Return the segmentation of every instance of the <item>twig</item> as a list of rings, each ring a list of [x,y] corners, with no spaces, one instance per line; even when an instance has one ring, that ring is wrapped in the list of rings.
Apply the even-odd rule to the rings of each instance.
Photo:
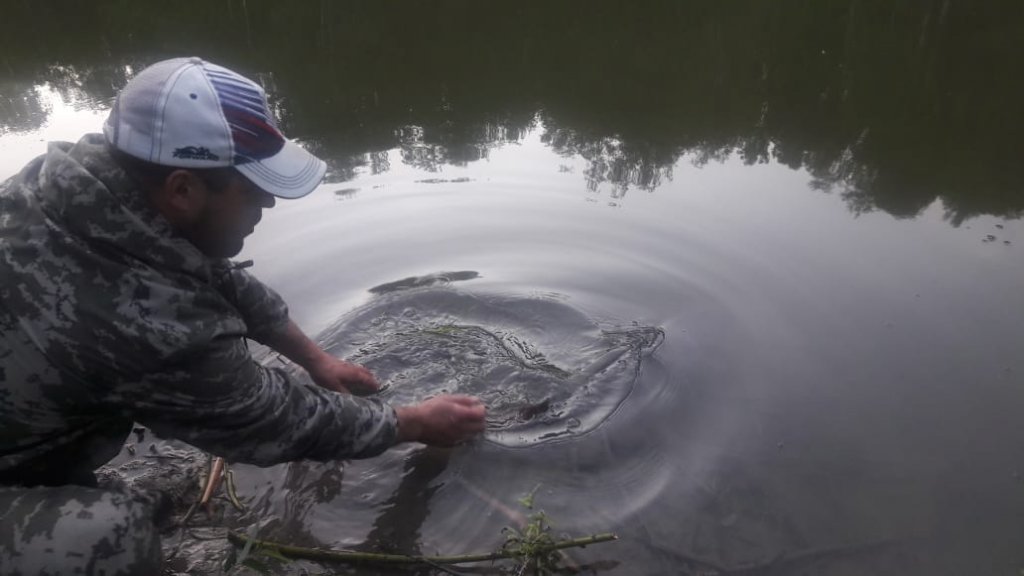
[[[225,475],[226,476],[225,485],[227,496],[231,504],[240,512],[245,512],[246,508],[242,505],[237,496],[235,484],[234,485],[233,471],[228,468]]]
[[[184,537],[184,530],[188,523],[191,519],[198,509],[202,502],[202,496],[191,504],[183,518],[178,522],[178,526],[182,529],[182,536],[179,540],[178,549],[181,545]],[[210,487],[209,486],[212,482],[212,474],[204,478],[201,470],[199,473],[199,487]],[[215,460],[211,454],[207,459],[210,464],[211,471]],[[203,495],[207,490],[204,488]]]
[[[204,480],[201,476],[199,485],[203,487],[203,491],[201,497],[190,505],[185,514],[178,523],[178,527],[180,530],[178,541],[173,551],[170,553],[169,558],[175,557],[180,550],[184,542],[185,537],[188,531],[188,524],[198,509],[202,506],[208,503],[217,484],[222,470],[225,465],[223,459],[219,457],[214,458],[211,454],[209,459],[210,463],[210,473]]]
[[[199,502],[200,506],[204,506],[208,505],[214,491],[219,486],[225,464],[223,458],[217,457],[212,461],[211,471],[201,498]]]
[[[432,567],[436,570],[454,576],[463,576],[463,573],[455,571],[445,566],[432,561],[428,560],[424,558],[423,563]]]
[[[515,558],[516,554],[511,551],[500,551],[476,554],[441,556],[416,556],[307,548],[260,540],[229,530],[228,538],[234,545],[242,546],[251,541],[254,547],[271,549],[282,555],[290,558],[329,562],[344,562],[353,563],[364,562],[384,564],[455,564],[481,562]],[[617,536],[610,533],[602,533],[589,536],[557,542],[539,550],[548,551],[576,547],[583,547],[593,544],[617,540]]]

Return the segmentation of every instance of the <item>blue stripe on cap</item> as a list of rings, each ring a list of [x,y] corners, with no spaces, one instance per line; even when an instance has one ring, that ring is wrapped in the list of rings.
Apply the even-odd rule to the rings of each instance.
[[[206,69],[206,73],[213,87],[230,128],[235,151],[235,162],[240,164],[271,157],[279,152],[285,143],[285,139],[277,129],[268,110],[263,90],[250,81],[238,75],[222,71]]]

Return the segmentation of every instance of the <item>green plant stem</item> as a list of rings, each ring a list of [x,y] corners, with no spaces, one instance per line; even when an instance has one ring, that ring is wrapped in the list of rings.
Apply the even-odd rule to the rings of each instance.
[[[251,541],[254,547],[272,549],[284,556],[294,559],[301,559],[328,562],[362,562],[396,564],[417,564],[421,563],[450,564],[472,563],[515,558],[517,554],[513,551],[499,551],[487,553],[445,556],[417,556],[317,549],[301,547],[250,538],[249,536],[232,531],[228,531],[228,539],[235,545],[242,546]],[[591,544],[617,540],[617,535],[610,533],[602,533],[584,537],[560,541],[544,547],[538,547],[538,552],[557,550],[576,547],[584,547]]]

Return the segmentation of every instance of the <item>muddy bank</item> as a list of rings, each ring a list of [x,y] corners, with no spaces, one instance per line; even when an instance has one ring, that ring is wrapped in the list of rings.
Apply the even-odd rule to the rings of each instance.
[[[190,510],[200,499],[212,458],[198,449],[177,441],[160,439],[144,428],[137,427],[119,456],[96,472],[101,486],[152,494],[159,503],[156,512],[156,521],[161,533],[166,576],[179,574],[204,575],[224,574],[223,565],[232,547],[226,539],[227,527],[241,527],[242,514],[234,509],[220,489],[212,499],[208,507],[196,508],[186,524],[182,524]]]

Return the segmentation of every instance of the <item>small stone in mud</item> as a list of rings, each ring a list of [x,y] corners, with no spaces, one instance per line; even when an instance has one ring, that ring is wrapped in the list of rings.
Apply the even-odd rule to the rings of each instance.
[[[987,243],[995,241],[997,239],[996,236],[989,234],[983,239],[983,242]]]

